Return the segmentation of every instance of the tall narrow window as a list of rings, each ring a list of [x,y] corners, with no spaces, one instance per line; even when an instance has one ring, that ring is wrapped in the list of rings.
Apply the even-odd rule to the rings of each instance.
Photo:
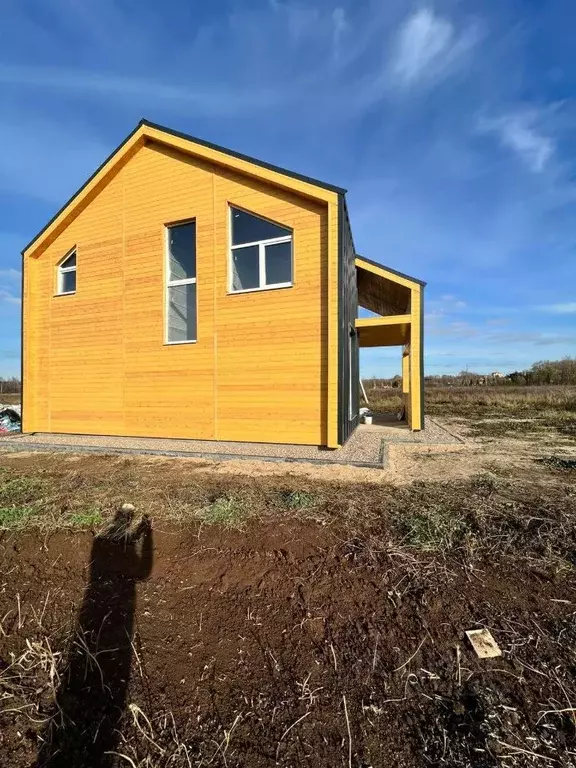
[[[167,326],[166,337],[168,343],[183,343],[197,340],[196,255],[196,226],[195,221],[167,227],[167,259],[166,272],[167,276],[166,315],[166,322]]]
[[[58,267],[57,288],[57,292],[59,295],[66,294],[71,294],[76,292],[76,251],[74,250],[59,263]]]
[[[231,293],[271,288],[287,287],[292,285],[292,230],[230,206],[231,226],[231,253],[230,286]]]

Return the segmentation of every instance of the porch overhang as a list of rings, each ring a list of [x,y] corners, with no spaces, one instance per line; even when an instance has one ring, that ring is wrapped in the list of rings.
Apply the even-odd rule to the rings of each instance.
[[[392,315],[392,316],[373,318],[358,318],[356,321],[356,328],[358,332],[359,342],[359,347],[396,346],[408,344],[410,340],[411,315]]]
[[[402,369],[404,405],[407,421],[414,431],[424,429],[423,381],[424,377],[423,354],[423,296],[424,282],[357,255],[355,261],[359,305],[379,316],[368,318],[357,318],[355,323],[359,347],[402,346]]]

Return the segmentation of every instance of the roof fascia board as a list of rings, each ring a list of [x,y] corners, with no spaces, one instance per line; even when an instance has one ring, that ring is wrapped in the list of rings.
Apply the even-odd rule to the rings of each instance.
[[[43,244],[52,237],[56,235],[65,227],[67,218],[74,212],[99,185],[103,183],[120,162],[131,152],[143,144],[144,140],[142,127],[138,125],[126,138],[104,161],[80,188],[57,212],[39,233],[21,250],[24,257],[30,256]]]
[[[355,265],[372,273],[386,278],[394,282],[409,288],[417,287],[426,285],[426,283],[416,278],[404,274],[378,263],[356,254]]]
[[[232,154],[197,143],[191,139],[183,138],[163,130],[145,126],[145,140],[167,146],[173,149],[253,178],[292,191],[321,202],[335,202],[337,198],[337,193],[316,185],[309,181],[303,181],[285,173],[270,169],[256,162],[238,157]]]
[[[301,181],[314,187],[318,187],[333,192],[341,194],[345,194],[347,190],[338,186],[321,181],[266,162],[259,159],[198,138],[194,136],[177,131],[165,126],[143,119],[140,124],[150,129],[194,144],[198,146],[224,155],[273,172],[282,176],[286,176],[292,179]]]
[[[336,202],[338,194],[345,191],[281,169],[194,138],[142,120],[135,129],[55,215],[41,231],[26,245],[22,252],[24,257],[30,256],[44,244],[59,234],[77,209],[108,177],[129,152],[148,141],[159,143],[241,173],[279,186],[322,202]]]

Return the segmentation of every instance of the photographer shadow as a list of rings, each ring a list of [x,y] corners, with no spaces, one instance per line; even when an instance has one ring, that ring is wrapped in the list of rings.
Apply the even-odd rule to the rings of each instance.
[[[37,768],[108,768],[114,764],[114,752],[118,746],[120,722],[125,711],[133,650],[133,638],[137,583],[150,575],[153,558],[152,528],[147,516],[132,530],[133,512],[119,511],[110,526],[101,534],[95,537],[91,552],[90,573],[67,661],[56,696],[55,711],[43,735],[36,763]]]

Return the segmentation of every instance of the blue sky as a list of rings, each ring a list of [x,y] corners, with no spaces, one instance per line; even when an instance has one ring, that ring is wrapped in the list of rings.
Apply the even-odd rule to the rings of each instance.
[[[426,293],[427,372],[514,370],[538,360],[576,353],[576,106],[573,99],[576,83],[573,31],[576,21],[574,0],[508,0],[412,2],[408,0],[262,0],[174,1],[93,0],[1,0],[0,59],[0,376],[19,373],[19,251],[143,117],[347,188],[357,252],[429,282]],[[362,375],[390,375],[399,371],[399,350],[365,350],[362,355]]]

